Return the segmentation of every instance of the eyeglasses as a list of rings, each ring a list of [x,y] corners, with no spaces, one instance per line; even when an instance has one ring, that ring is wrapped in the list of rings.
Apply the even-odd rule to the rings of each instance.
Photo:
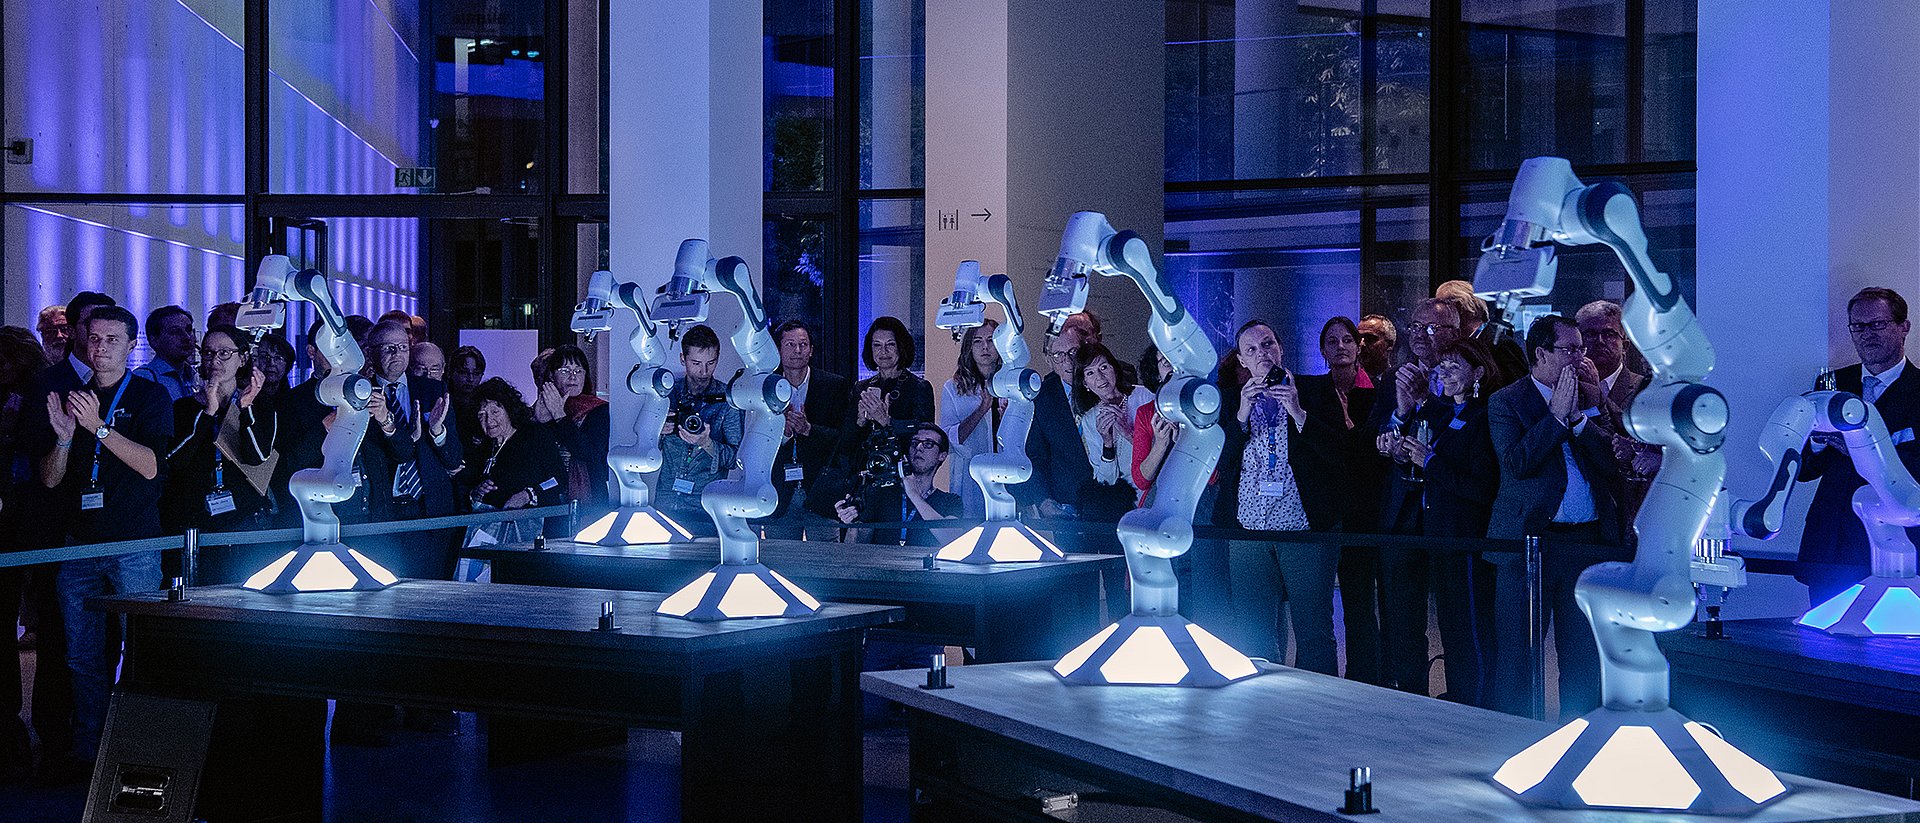
[[[584,376],[586,372],[584,368],[577,366],[563,366],[553,370],[554,376],[564,376],[575,377]]]
[[[373,351],[383,356],[390,356],[406,352],[410,350],[411,344],[399,343],[401,344],[393,344],[381,345],[372,347]]]
[[[1377,342],[1381,339],[1379,335],[1373,334],[1363,333],[1359,335],[1360,342],[1365,345],[1371,345]]]
[[[216,362],[224,362],[242,354],[238,349],[226,348],[202,348],[204,358]]]
[[[1456,324],[1442,324],[1428,323],[1426,324],[1416,324],[1412,326],[1412,331],[1430,336],[1436,335],[1442,330],[1456,330],[1460,327]]]
[[[255,352],[252,356],[254,360],[266,362],[287,362],[288,358],[275,351],[265,350]]]
[[[1610,328],[1601,328],[1583,332],[1586,337],[1600,340],[1618,340],[1623,339],[1623,335],[1620,331]]]
[[[1848,324],[1848,329],[1851,334],[1878,333],[1894,325],[1895,321],[1889,319],[1864,322],[1852,322]]]
[[[1588,347],[1584,345],[1578,346],[1553,346],[1548,348],[1552,351],[1572,356],[1584,356],[1588,351]]]
[[[923,448],[935,450],[939,449],[941,445],[939,441],[928,439],[920,439],[916,438],[911,441],[912,448]]]
[[[1044,355],[1047,359],[1052,360],[1071,359],[1074,354],[1073,350],[1055,350],[1044,352]]]

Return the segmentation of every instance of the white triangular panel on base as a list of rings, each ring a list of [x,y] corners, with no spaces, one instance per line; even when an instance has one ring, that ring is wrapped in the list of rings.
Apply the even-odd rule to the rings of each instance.
[[[1142,685],[1216,687],[1257,676],[1261,670],[1246,656],[1184,617],[1128,614],[1063,656],[1053,667],[1053,672],[1068,683],[1083,685]]]
[[[695,539],[690,532],[667,515],[647,505],[646,507],[624,508],[608,513],[581,530],[575,538],[576,543],[609,546],[641,545],[690,542]]]
[[[699,621],[752,618],[799,617],[810,615],[820,610],[820,602],[781,575],[761,564],[727,564],[723,563],[665,599],[655,611],[659,615]]]
[[[1871,576],[1826,602],[1812,608],[1796,622],[1800,625],[1844,636],[1920,636],[1920,578],[1908,578]]]
[[[936,556],[939,560],[972,564],[1057,561],[1065,559],[1065,553],[1050,541],[1019,521],[989,521],[970,529],[938,551]]]
[[[397,582],[396,576],[366,556],[342,544],[306,544],[285,554],[246,580],[241,587],[251,590],[274,594],[325,591],[365,591],[382,589]]]
[[[1771,771],[1712,732],[1671,709],[1649,712],[1601,708],[1569,723],[1506,761],[1491,780],[1530,805],[1580,809],[1631,809],[1710,814],[1746,814],[1787,794],[1788,789]]]

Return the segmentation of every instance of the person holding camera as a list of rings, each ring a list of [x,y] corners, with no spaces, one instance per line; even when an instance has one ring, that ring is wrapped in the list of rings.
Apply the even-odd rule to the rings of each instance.
[[[743,419],[740,411],[727,403],[724,384],[714,378],[721,347],[716,333],[707,325],[695,325],[681,339],[682,380],[677,380],[669,396],[673,409],[661,432],[662,465],[655,481],[655,504],[684,525],[697,531],[710,521],[700,504],[700,495],[708,483],[725,475],[735,465],[737,449],[743,437]]]
[[[876,465],[870,460],[861,471],[842,476],[839,486],[846,491],[833,497],[832,515],[845,525],[860,522],[911,522],[951,519],[959,516],[962,510],[962,499],[955,493],[938,489],[933,484],[935,475],[944,464],[949,452],[950,441],[944,430],[934,423],[916,424],[907,442],[904,457],[887,465]],[[942,542],[930,529],[908,529],[904,534],[904,545],[937,547]],[[903,536],[900,530],[878,530],[856,542],[896,545],[903,543]]]

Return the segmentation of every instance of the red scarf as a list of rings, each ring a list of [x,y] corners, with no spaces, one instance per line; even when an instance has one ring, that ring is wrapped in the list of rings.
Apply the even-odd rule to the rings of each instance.
[[[565,403],[565,411],[569,419],[577,425],[583,423],[588,414],[596,409],[608,405],[606,401],[594,395],[584,393],[567,399]]]

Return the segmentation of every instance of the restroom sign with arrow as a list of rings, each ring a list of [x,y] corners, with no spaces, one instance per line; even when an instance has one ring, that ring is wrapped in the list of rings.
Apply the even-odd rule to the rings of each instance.
[[[942,209],[937,211],[937,231],[958,231],[963,213],[960,209],[947,210]],[[993,216],[991,210],[984,207],[965,216],[985,222],[990,221]]]

